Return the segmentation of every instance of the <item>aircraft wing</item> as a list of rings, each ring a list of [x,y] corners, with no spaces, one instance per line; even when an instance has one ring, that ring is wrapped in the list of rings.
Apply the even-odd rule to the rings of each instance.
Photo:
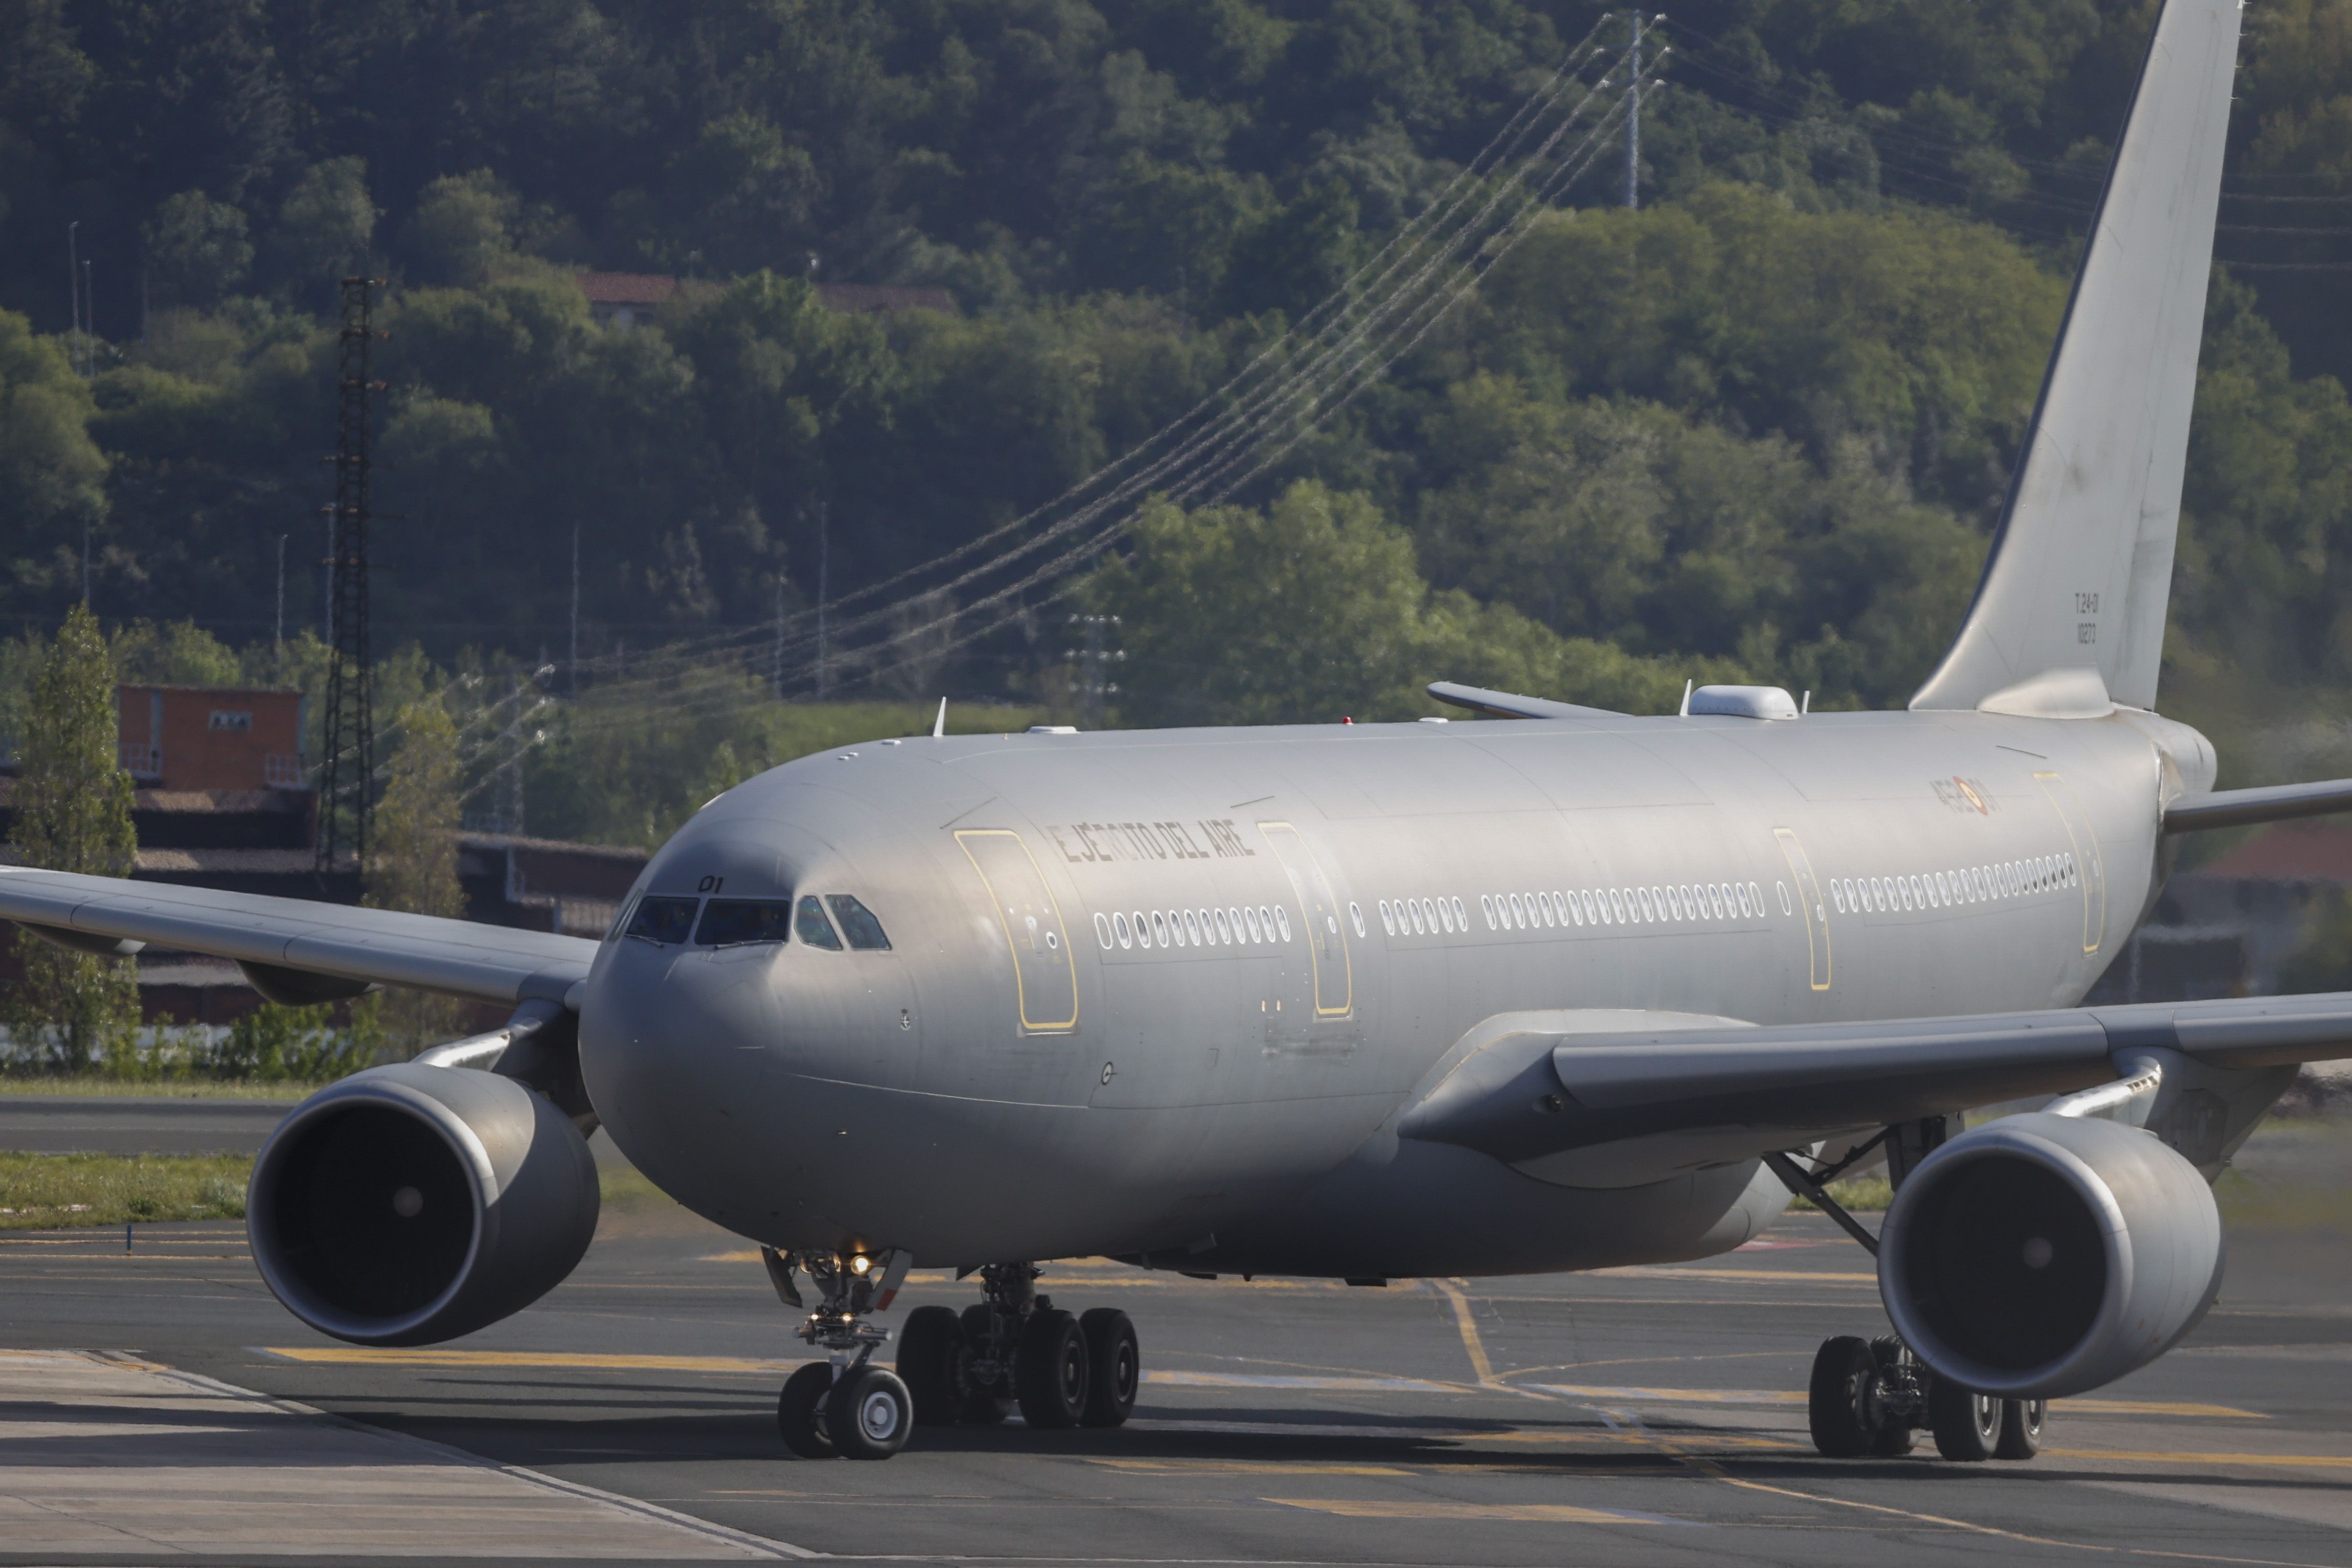
[[[1630,1139],[1664,1136],[1724,1159],[1759,1155],[1840,1132],[1934,1116],[2026,1096],[2063,1094],[2116,1080],[2116,1057],[2136,1050],[2168,1049],[2211,1069],[2256,1069],[2352,1056],[2352,992],[1757,1029],[1730,1021],[1680,1023],[1637,1032],[1509,1034],[1466,1059],[1399,1120],[1399,1136],[1465,1145],[1518,1166]]]
[[[2181,797],[2164,807],[2162,827],[2168,833],[2230,827],[2352,810],[2352,779],[2331,779],[2210,792]]]
[[[563,1002],[586,977],[598,945],[587,939],[391,911],[30,869],[0,867],[0,919],[16,921],[73,947],[128,954],[149,945],[234,959],[264,995],[279,1001],[320,1001],[355,995],[371,984],[399,985],[509,1006],[531,998]]]
[[[1611,710],[1441,681],[1431,683],[1424,688],[1431,696],[1449,705],[1500,718],[1621,718],[1627,716]]]

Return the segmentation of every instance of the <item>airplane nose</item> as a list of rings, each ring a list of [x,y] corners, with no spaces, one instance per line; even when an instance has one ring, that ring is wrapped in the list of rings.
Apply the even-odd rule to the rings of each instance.
[[[704,1214],[727,1204],[725,1190],[740,1166],[742,1151],[759,1137],[750,1117],[768,1046],[778,1035],[775,999],[768,979],[777,949],[770,947],[702,948],[654,944],[625,936],[593,973],[582,1004],[580,1047],[582,1070],[592,1101],[616,1146],[656,1184]]]

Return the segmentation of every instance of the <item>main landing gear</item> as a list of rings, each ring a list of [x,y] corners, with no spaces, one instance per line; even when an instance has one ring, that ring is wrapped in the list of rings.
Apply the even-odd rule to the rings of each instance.
[[[802,1304],[791,1275],[795,1264],[808,1271],[823,1298],[798,1332],[803,1339],[830,1352],[829,1363],[804,1364],[787,1380],[779,1400],[778,1422],[787,1448],[803,1458],[885,1458],[900,1449],[914,1426],[999,1425],[1017,1407],[1031,1429],[1119,1426],[1131,1415],[1140,1383],[1139,1346],[1127,1313],[1102,1307],[1075,1317],[1034,1290],[1040,1270],[1030,1263],[1003,1263],[982,1268],[983,1301],[959,1312],[941,1305],[914,1309],[898,1334],[896,1372],[874,1363],[873,1352],[892,1335],[862,1318],[886,1306],[904,1267],[894,1260],[878,1281],[872,1260],[856,1256],[787,1255],[764,1248],[762,1256],[781,1298],[796,1308]]]
[[[2047,1416],[2047,1401],[2002,1399],[1978,1394],[1935,1376],[1895,1335],[1867,1340],[1845,1335],[1825,1341],[1815,1354],[1809,1392],[1810,1427],[1816,1449],[1828,1458],[1893,1457],[1912,1452],[1916,1431],[1927,1430],[1940,1457],[1954,1461],[2028,1460],[2039,1453]]]
[[[1809,1385],[1809,1425],[1817,1451],[1829,1458],[1892,1457],[1911,1453],[1916,1431],[1927,1431],[1942,1458],[1966,1462],[2032,1459],[2040,1450],[2048,1414],[2047,1400],[2002,1399],[1969,1390],[1937,1375],[1895,1335],[1869,1339],[1843,1335],[1825,1341],[1816,1353]],[[1793,1193],[1803,1195],[1875,1258],[1878,1239],[1825,1190],[1826,1184],[1884,1144],[1891,1184],[1898,1187],[1912,1167],[1944,1141],[1949,1124],[1945,1117],[1893,1125],[1832,1164],[1820,1163],[1808,1171],[1785,1154],[1768,1155],[1764,1161]]]

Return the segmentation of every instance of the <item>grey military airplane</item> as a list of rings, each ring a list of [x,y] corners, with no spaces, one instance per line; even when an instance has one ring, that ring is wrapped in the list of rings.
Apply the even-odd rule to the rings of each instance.
[[[2077,1008],[2160,890],[2179,832],[2352,807],[2352,780],[2221,791],[2209,741],[2153,711],[2240,18],[2237,0],[2168,0],[2162,9],[1980,585],[1951,651],[1903,712],[1811,714],[1778,687],[1706,686],[1670,716],[1642,716],[1439,683],[1436,697],[1516,721],[884,739],[793,761],[714,799],[656,855],[601,943],[406,915],[32,871],[0,873],[0,915],[72,947],[121,954],[149,943],[233,958],[270,998],[311,1003],[394,984],[513,1007],[506,1027],[328,1086],[287,1116],[255,1166],[248,1228],[267,1284],[305,1324],[362,1345],[447,1341],[520,1311],[563,1280],[590,1245],[599,1199],[584,1134],[598,1125],[665,1192],[761,1247],[775,1287],[817,1349],[780,1396],[783,1441],[802,1456],[887,1457],[921,1423],[1118,1424],[1134,1404],[1141,1358],[1125,1313],[1063,1312],[1035,1288],[1044,1260],[1096,1254],[1198,1275],[1480,1276],[1685,1260],[1738,1247],[1802,1191],[1873,1249],[1893,1336],[1823,1343],[1809,1392],[1814,1440],[1830,1455],[1906,1452],[1922,1429],[1953,1459],[2031,1456],[2049,1398],[2096,1387],[2152,1361],[2194,1326],[2219,1290],[2223,1245],[2210,1184],[2305,1061],[2352,1054],[2352,995]],[[896,1330],[895,1372],[877,1357],[894,1291],[915,1262],[981,1277],[971,1308],[922,1307]],[[1832,1176],[1883,1158],[1897,1194],[1874,1235],[1822,1192]],[[1959,1112],[2023,1098],[2049,1103],[1964,1129]]]

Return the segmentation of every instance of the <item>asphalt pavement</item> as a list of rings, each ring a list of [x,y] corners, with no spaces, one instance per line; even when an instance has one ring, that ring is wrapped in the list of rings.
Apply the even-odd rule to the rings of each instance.
[[[1197,1281],[1093,1260],[1053,1265],[1041,1283],[1061,1307],[1122,1306],[1139,1325],[1148,1375],[1135,1420],[1115,1431],[929,1428],[887,1463],[793,1460],[775,1435],[774,1392],[803,1354],[747,1245],[664,1205],[613,1212],[576,1276],[529,1311],[459,1343],[403,1351],[362,1351],[306,1332],[268,1297],[235,1225],[145,1226],[127,1254],[120,1233],[6,1233],[0,1249],[0,1563],[268,1561],[761,1560],[817,1554],[882,1560],[1079,1563],[1930,1563],[1969,1562],[2352,1564],[2352,1287],[2343,1203],[2352,1138],[2289,1134],[2250,1151],[2246,1164],[2277,1189],[2261,1224],[2234,1226],[2224,1300],[2181,1351],[2091,1397],[2061,1402],[2040,1460],[1967,1466],[1933,1457],[1824,1461],[1805,1438],[1802,1388],[1813,1345],[1828,1333],[1885,1332],[1868,1259],[1816,1216],[1792,1215],[1747,1249],[1693,1264],[1515,1280],[1398,1281],[1381,1290],[1290,1280]],[[918,1273],[900,1304],[976,1300],[976,1285]]]

